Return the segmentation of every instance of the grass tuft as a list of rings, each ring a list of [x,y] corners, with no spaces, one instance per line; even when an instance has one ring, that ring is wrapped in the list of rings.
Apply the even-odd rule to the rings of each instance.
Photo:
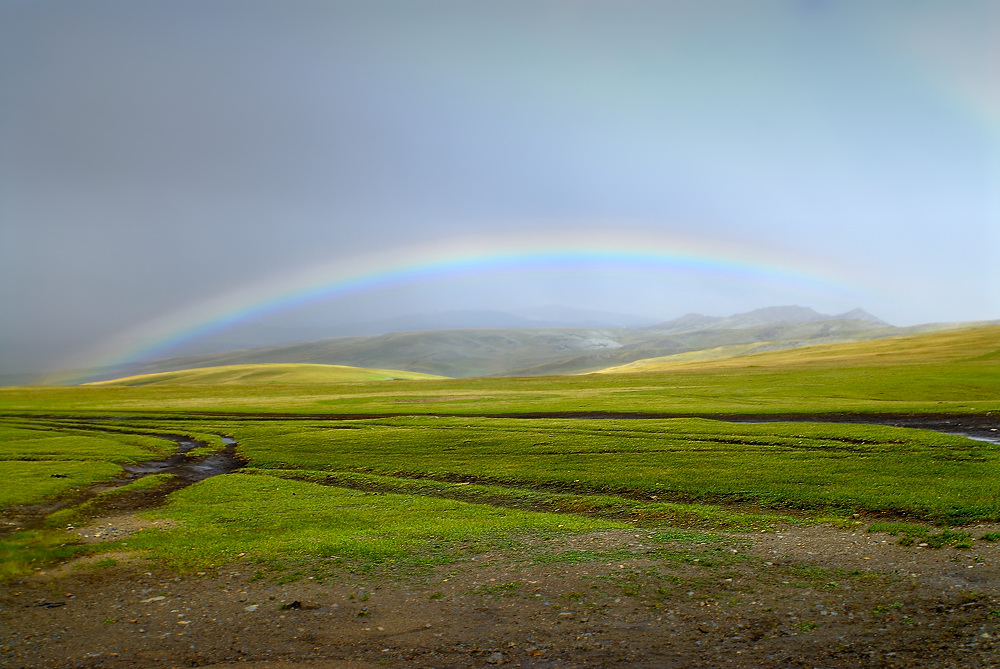
[[[905,546],[911,546],[918,543],[921,547],[940,548],[951,545],[956,548],[973,548],[973,539],[968,533],[948,529],[932,534],[930,528],[920,525],[897,522],[891,523],[876,523],[869,526],[868,532],[884,532],[893,536],[902,535],[898,544]]]
[[[19,578],[44,569],[56,562],[65,560],[94,551],[94,547],[81,544],[78,537],[62,531],[42,529],[20,531],[6,537],[0,538],[0,582],[13,578]]]

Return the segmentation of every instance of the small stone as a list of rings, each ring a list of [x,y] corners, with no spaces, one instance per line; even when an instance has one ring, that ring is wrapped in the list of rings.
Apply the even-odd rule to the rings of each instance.
[[[255,611],[258,609],[259,605],[253,604],[255,605],[249,605],[245,607],[245,611],[251,612]]]
[[[486,662],[490,664],[503,664],[505,661],[505,657],[502,653],[498,652],[494,652],[486,658]]]

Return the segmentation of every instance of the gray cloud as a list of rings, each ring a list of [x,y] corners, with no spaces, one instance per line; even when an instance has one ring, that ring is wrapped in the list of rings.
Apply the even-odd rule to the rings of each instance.
[[[986,77],[960,89],[941,84],[943,74],[989,55],[989,3],[969,2],[944,17],[920,4],[728,2],[655,3],[189,2],[41,2],[0,3],[0,220],[0,299],[5,315],[0,370],[45,367],[160,314],[302,266],[460,236],[552,229],[571,235],[584,222],[762,246],[818,257],[876,278],[864,308],[899,323],[998,317],[997,218],[998,117],[981,102],[997,97],[997,84]],[[762,306],[759,302],[788,296],[691,281],[680,294],[608,279],[579,290],[579,277],[533,276],[481,284],[475,292],[453,284],[369,297],[354,312],[489,307],[543,299],[669,318],[693,307],[713,314]],[[942,61],[925,32],[930,14],[946,38],[964,46]],[[347,302],[329,308],[352,317]]]

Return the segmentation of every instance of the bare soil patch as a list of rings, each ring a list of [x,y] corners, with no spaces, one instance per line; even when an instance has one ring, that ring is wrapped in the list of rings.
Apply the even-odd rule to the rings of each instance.
[[[973,549],[903,547],[889,535],[822,527],[794,527],[766,533],[719,535],[715,539],[692,534],[663,542],[644,529],[525,541],[518,548],[464,555],[454,563],[414,571],[385,565],[365,574],[350,570],[335,561],[267,570],[248,555],[224,568],[179,575],[134,562],[64,568],[0,586],[0,665],[7,667],[246,666],[269,667],[581,667],[592,666],[681,667],[991,667],[1000,659],[1000,545],[977,540]],[[85,528],[111,536],[143,530],[123,518]],[[998,528],[979,527],[974,536]]]

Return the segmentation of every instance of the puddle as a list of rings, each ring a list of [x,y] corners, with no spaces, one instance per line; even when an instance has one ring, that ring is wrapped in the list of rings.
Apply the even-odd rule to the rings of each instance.
[[[801,422],[862,424],[924,429],[944,434],[966,437],[977,441],[1000,444],[1000,416],[988,414],[963,417],[927,415],[831,414],[808,414],[798,415],[699,415],[699,417],[738,423],[761,424],[777,422]]]
[[[206,456],[192,458],[187,454],[195,448],[207,445],[206,444],[181,435],[161,435],[156,436],[174,441],[178,444],[178,452],[164,460],[142,462],[123,466],[124,470],[130,474],[125,482],[130,482],[147,475],[169,473],[190,484],[221,474],[229,473],[243,466],[245,461],[236,454],[236,441],[229,437],[221,437],[226,446],[223,450]]]

